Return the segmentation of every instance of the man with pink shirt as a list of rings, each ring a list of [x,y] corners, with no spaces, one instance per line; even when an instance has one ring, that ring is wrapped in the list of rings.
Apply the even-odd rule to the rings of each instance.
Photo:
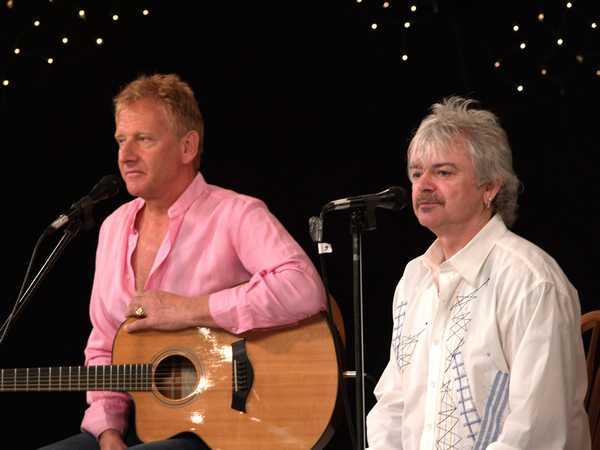
[[[191,88],[177,76],[157,74],[141,77],[128,84],[114,99],[119,169],[128,191],[135,199],[121,206],[104,221],[100,230],[90,308],[90,315],[93,327],[85,351],[86,365],[111,365],[113,339],[120,325],[128,317],[139,317],[127,327],[129,332],[151,329],[168,331],[200,326],[221,328],[235,334],[254,329],[291,324],[325,310],[325,292],[319,276],[307,255],[260,200],[208,184],[198,171],[202,149],[203,119]],[[196,436],[184,435],[164,441],[141,444],[129,423],[130,397],[125,394],[113,392],[88,392],[88,406],[81,425],[82,433],[43,448],[47,450],[118,450],[126,448],[147,449],[201,449],[205,446]]]

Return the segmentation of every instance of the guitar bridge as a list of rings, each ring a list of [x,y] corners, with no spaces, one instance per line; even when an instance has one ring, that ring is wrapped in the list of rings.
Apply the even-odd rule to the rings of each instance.
[[[246,349],[245,341],[243,339],[232,343],[232,397],[231,408],[246,413],[246,402],[252,386],[254,377],[253,368],[247,354]]]

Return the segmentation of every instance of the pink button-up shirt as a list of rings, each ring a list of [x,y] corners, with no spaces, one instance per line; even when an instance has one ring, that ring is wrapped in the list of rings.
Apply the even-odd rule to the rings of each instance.
[[[168,211],[170,221],[166,236],[159,249],[144,289],[158,289],[184,296],[209,295],[210,314],[219,326],[233,333],[240,333],[247,330],[294,323],[325,309],[325,292],[319,276],[308,256],[260,200],[208,184],[199,173],[195,179]],[[144,206],[144,201],[138,198],[123,205],[108,217],[101,226],[96,257],[96,265],[90,305],[90,315],[93,327],[85,351],[87,365],[110,365],[113,340],[118,328],[125,319],[126,307],[135,291],[135,278],[131,262],[138,238],[135,222],[136,215]],[[106,429],[113,428],[123,433],[127,426],[129,396],[115,392],[87,392],[88,405],[81,427],[96,436]]]

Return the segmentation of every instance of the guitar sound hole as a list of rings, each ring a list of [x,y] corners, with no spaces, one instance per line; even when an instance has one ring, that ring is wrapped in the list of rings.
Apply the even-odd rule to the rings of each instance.
[[[164,396],[170,399],[175,400],[181,399],[187,397],[195,391],[198,381],[197,373],[193,364],[186,358],[180,355],[171,355],[161,360],[156,369],[154,378],[156,389]]]

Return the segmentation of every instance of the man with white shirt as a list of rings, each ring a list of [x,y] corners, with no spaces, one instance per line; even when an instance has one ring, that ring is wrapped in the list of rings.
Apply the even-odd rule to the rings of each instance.
[[[408,171],[412,186],[412,204],[419,223],[432,231],[438,238],[423,255],[409,262],[395,292],[393,305],[394,325],[389,362],[375,389],[377,402],[366,418],[369,449],[427,450],[431,449],[546,450],[554,449],[587,450],[591,448],[588,421],[583,405],[587,384],[580,324],[580,306],[577,292],[555,261],[538,247],[508,230],[516,218],[519,181],[513,170],[511,152],[506,134],[494,113],[476,108],[474,100],[452,97],[432,107],[431,114],[422,121],[408,148]]]

